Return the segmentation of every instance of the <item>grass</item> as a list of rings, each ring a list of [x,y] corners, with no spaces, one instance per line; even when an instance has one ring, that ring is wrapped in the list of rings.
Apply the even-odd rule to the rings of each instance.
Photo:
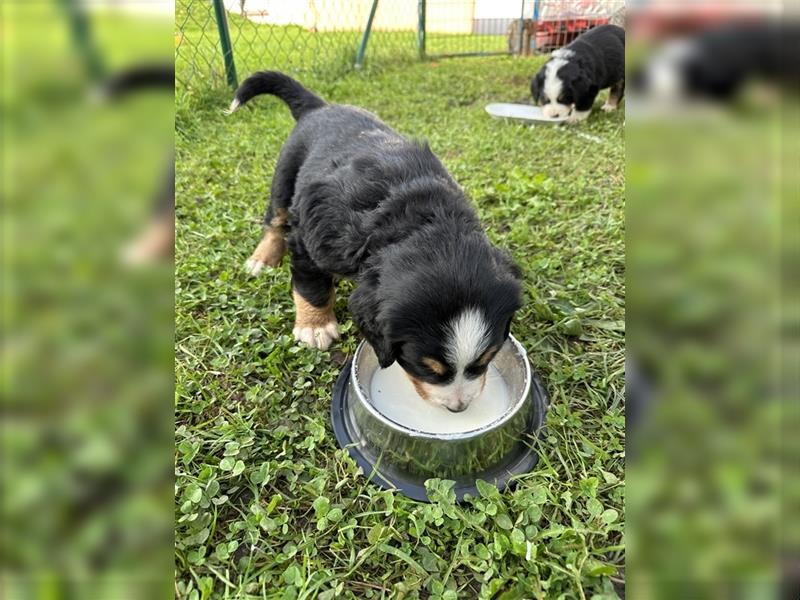
[[[325,99],[364,106],[406,135],[426,139],[474,203],[491,239],[511,252],[524,271],[525,304],[512,325],[553,400],[536,470],[518,479],[515,490],[501,493],[486,485],[479,496],[457,506],[447,481],[429,481],[432,504],[422,504],[367,484],[346,452],[338,449],[328,420],[333,381],[360,339],[345,307],[350,284],[341,284],[335,309],[345,331],[329,353],[298,347],[291,338],[293,316],[287,264],[254,279],[240,268],[259,238],[259,225],[278,153],[294,122],[278,100],[262,97],[232,117],[221,115],[230,93],[179,94],[177,114],[176,405],[176,595],[181,598],[594,598],[616,598],[615,586],[624,583],[624,173],[623,114],[606,115],[598,110],[581,127],[530,127],[489,119],[483,108],[490,101],[526,101],[529,78],[541,60],[496,57],[411,64],[311,81]]]
[[[0,441],[3,456],[0,555],[4,567],[0,594],[5,598],[64,596],[134,599],[140,583],[153,598],[152,585],[163,591],[170,572],[172,522],[170,473],[173,432],[171,416],[173,295],[171,267],[133,272],[120,267],[120,247],[138,231],[149,212],[152,195],[161,183],[173,141],[174,103],[170,93],[138,93],[118,102],[100,103],[88,101],[92,88],[70,36],[62,7],[52,2],[13,2],[2,5],[4,23],[2,93],[3,284],[4,348],[0,382],[5,423]],[[92,33],[109,72],[156,57],[169,61],[171,25],[167,22],[108,13],[91,14]]]

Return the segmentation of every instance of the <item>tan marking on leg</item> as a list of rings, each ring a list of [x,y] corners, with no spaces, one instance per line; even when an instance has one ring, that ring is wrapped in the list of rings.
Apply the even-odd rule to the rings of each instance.
[[[271,220],[269,224],[273,227],[278,228],[286,227],[285,226],[288,220],[288,210],[281,208],[275,210],[276,214]]]
[[[616,90],[616,85],[611,88],[608,98],[601,109],[607,112],[613,111],[617,109],[620,99],[620,95]]]
[[[288,217],[288,212],[284,209],[276,209],[276,216],[272,218],[269,225],[264,227],[264,233],[260,242],[245,264],[245,270],[255,276],[265,267],[275,267],[279,265],[286,252],[285,227]]]
[[[122,254],[123,262],[130,265],[136,265],[149,264],[159,259],[171,257],[174,253],[174,243],[175,237],[174,214],[169,213],[151,220],[141,234],[124,248]]]
[[[250,273],[254,275],[261,271],[265,266],[274,267],[279,265],[286,251],[286,245],[282,231],[276,228],[267,227],[260,242],[246,263],[246,268]]]
[[[614,96],[610,94],[603,106],[602,104],[601,109],[606,112],[610,112],[616,110],[618,105],[618,98],[612,97]]]
[[[334,340],[339,339],[338,324],[333,309],[335,294],[331,287],[329,302],[323,307],[315,307],[293,289],[293,297],[296,310],[296,316],[293,332],[295,339],[313,348],[324,350],[328,348]]]

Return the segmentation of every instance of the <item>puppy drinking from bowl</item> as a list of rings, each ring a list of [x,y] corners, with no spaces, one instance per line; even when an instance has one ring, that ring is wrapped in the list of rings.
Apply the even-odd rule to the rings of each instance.
[[[280,152],[272,183],[262,239],[245,266],[254,276],[267,266],[278,266],[288,245],[291,263],[292,290],[296,311],[294,335],[297,340],[318,349],[327,349],[339,335],[334,310],[334,279],[353,279],[357,286],[347,302],[354,322],[373,348],[383,369],[397,362],[422,398],[452,412],[463,412],[483,391],[489,364],[508,338],[511,321],[520,304],[520,271],[507,255],[490,244],[469,201],[427,144],[409,141],[370,113],[360,108],[326,103],[295,80],[279,72],[269,71],[253,74],[239,88],[228,112],[233,112],[259,93],[275,95],[286,103],[297,123]]]
[[[615,110],[623,97],[625,85],[625,31],[616,25],[602,25],[585,32],[568,45],[553,52],[550,59],[532,79],[531,90],[534,102],[542,106],[544,116],[550,118],[567,118],[568,122],[575,123],[586,119],[599,92],[603,89],[610,88],[609,96],[602,108],[605,112]]]

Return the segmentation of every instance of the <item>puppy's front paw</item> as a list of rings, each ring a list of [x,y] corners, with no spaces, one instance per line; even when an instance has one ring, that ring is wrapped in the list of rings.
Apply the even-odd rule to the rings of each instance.
[[[325,306],[314,306],[293,288],[293,295],[296,311],[293,333],[296,340],[313,348],[324,350],[328,349],[333,341],[339,339],[338,324],[333,310],[334,296],[334,290],[330,290],[328,301]]]
[[[612,105],[608,103],[606,103],[600,108],[605,112],[612,112],[616,110],[617,109],[617,105]]]
[[[334,340],[339,340],[338,324],[335,320],[319,327],[304,327],[297,325],[293,328],[294,339],[308,346],[321,350],[327,350]]]
[[[573,111],[567,118],[566,122],[572,124],[577,123],[583,121],[587,119],[591,111]]]

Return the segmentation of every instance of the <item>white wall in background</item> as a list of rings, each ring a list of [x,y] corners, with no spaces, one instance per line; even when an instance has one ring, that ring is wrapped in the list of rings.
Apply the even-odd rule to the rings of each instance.
[[[146,14],[166,16],[174,14],[174,0],[85,0],[81,3],[90,10],[111,10],[134,14]]]
[[[521,0],[475,0],[475,19],[497,19],[520,18]],[[533,10],[533,4],[532,0],[527,0],[525,9],[526,11],[526,18],[530,18]]]
[[[253,22],[280,25],[298,25],[314,31],[362,31],[366,23],[373,0],[243,0],[224,0],[224,5],[229,12],[244,15]],[[456,2],[452,0],[427,0],[427,28],[428,32],[471,33],[475,4],[475,0]],[[373,30],[414,31],[417,26],[417,0],[383,0],[378,6],[373,24]]]

